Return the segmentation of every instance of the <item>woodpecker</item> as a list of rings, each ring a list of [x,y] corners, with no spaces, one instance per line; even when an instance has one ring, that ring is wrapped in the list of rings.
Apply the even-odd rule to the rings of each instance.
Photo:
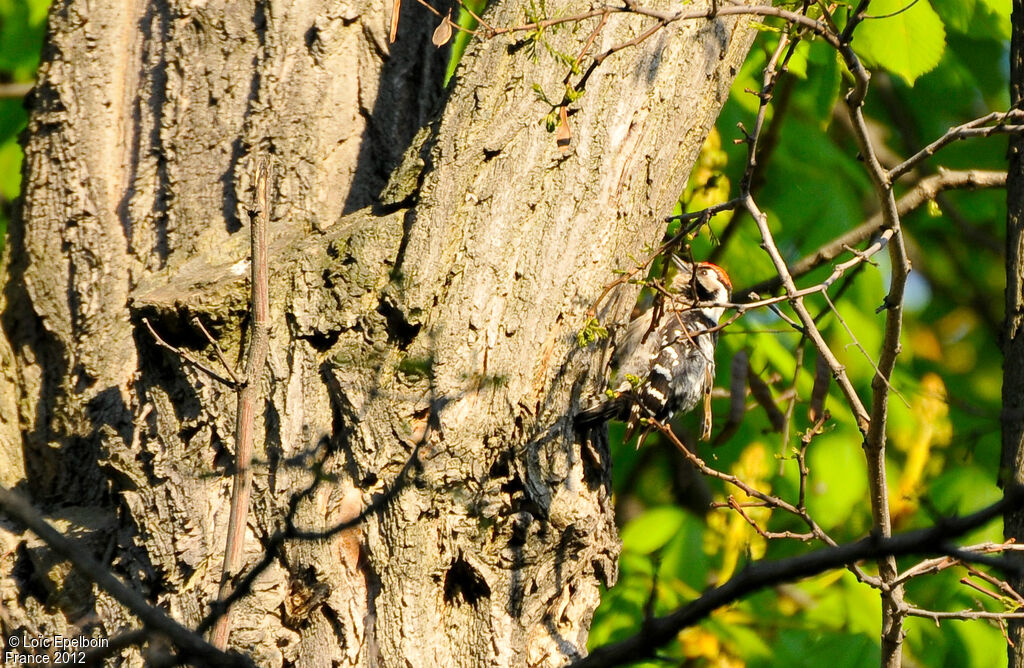
[[[621,342],[617,344],[610,363],[617,369],[614,397],[603,403],[583,410],[577,417],[577,425],[587,426],[613,419],[627,420],[626,441],[630,438],[645,417],[664,423],[675,414],[691,411],[702,398],[709,399],[715,372],[714,354],[718,336],[716,328],[730,298],[732,287],[729,277],[722,268],[710,262],[684,263],[672,258],[680,269],[671,282],[660,308],[650,308],[630,322]],[[703,437],[710,435],[710,412],[706,404]]]

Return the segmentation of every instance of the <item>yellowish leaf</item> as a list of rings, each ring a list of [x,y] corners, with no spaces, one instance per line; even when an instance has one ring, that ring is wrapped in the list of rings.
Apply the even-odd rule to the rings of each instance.
[[[448,43],[452,36],[453,30],[451,19],[451,9],[448,13],[442,20],[433,33],[432,42],[438,49]]]
[[[935,455],[933,450],[946,444],[951,440],[952,428],[948,416],[948,407],[946,399],[946,388],[941,378],[937,374],[929,373],[922,378],[919,394],[913,398],[911,412],[914,422],[912,432],[894,435],[894,443],[897,448],[906,451],[907,457],[893,500],[892,516],[896,520],[916,510],[918,493],[924,477],[926,466]]]

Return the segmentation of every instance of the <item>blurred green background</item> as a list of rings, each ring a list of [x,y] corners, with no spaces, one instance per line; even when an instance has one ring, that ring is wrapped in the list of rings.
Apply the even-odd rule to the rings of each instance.
[[[902,220],[914,268],[908,287],[903,342],[890,403],[888,479],[896,531],[929,525],[938,516],[977,509],[999,498],[1001,354],[998,343],[1003,314],[1005,190],[947,193]],[[612,429],[616,505],[623,541],[619,584],[605,595],[591,630],[591,648],[637,632],[652,597],[654,614],[664,614],[728,578],[751,559],[786,557],[821,545],[790,539],[765,540],[731,509],[694,512],[695,499],[748,501],[740,491],[717,481],[699,479],[671,444],[650,440],[641,451],[621,442],[621,426]],[[921,0],[897,16],[866,20],[854,36],[855,50],[874,67],[866,111],[884,164],[890,167],[954,126],[1008,105],[1009,0]],[[832,48],[818,39],[800,45],[775,93],[773,110],[781,122],[766,131],[754,194],[787,261],[796,261],[879,210],[856,148],[840,97],[850,80]],[[757,594],[684,632],[660,653],[669,665],[718,666],[871,666],[879,663],[880,605],[878,594],[842,570]],[[707,463],[795,503],[799,494],[795,451],[810,423],[808,410],[817,353],[775,315],[763,311],[744,317],[722,333],[717,354],[719,395],[730,386],[729,365],[738,351],[747,352],[752,370],[770,385],[774,402],[784,414],[793,402],[788,437],[774,429],[765,410],[749,395],[745,417],[734,433],[715,445],[700,443],[696,448]],[[832,417],[808,448],[807,506],[812,515],[837,542],[861,538],[872,526],[860,432],[834,383],[826,405]],[[758,37],[683,197],[682,206],[691,212],[736,195],[747,157],[737,124],[753,129],[763,68],[780,38],[771,20]],[[985,621],[933,621],[910,617],[905,648],[906,665],[986,667],[1005,664],[1005,640],[997,623]],[[692,245],[694,259],[713,258],[729,271],[738,292],[775,274],[751,217],[721,214]],[[829,293],[859,343],[877,360],[885,314],[877,312],[888,287],[888,256],[882,251],[847,283],[838,280]],[[1006,609],[1005,603],[959,583],[968,571],[960,567],[910,581],[906,591],[909,604],[933,610]],[[1006,137],[956,142],[900,182],[910,184],[940,168],[1006,170]],[[807,299],[825,336],[866,402],[874,369],[822,298]],[[747,513],[770,531],[807,532],[805,524],[785,513],[755,507]],[[689,445],[697,444],[699,410],[674,427]],[[998,522],[967,537],[967,543],[1002,540]],[[874,1],[869,14],[879,16],[898,11],[910,3]],[[729,399],[714,401],[716,435],[727,420]],[[813,285],[832,273],[830,265],[797,281],[800,287]]]
[[[926,525],[942,514],[970,511],[997,499],[1001,360],[998,343],[1002,312],[1005,199],[1004,191],[951,192],[903,219],[914,268],[909,286],[902,353],[894,379],[889,435],[889,478],[896,530]],[[591,647],[637,632],[649,604],[661,615],[727,578],[750,559],[786,557],[815,547],[796,540],[765,540],[731,509],[694,512],[703,499],[746,501],[738,491],[696,476],[674,447],[653,436],[641,451],[621,442],[622,425],[612,424],[614,483],[623,543],[618,586],[606,593],[592,625]],[[870,18],[857,30],[854,47],[875,68],[866,111],[889,166],[959,123],[1008,106],[1009,0],[874,0]],[[832,49],[819,40],[802,41],[776,91],[774,112],[782,121],[768,129],[755,192],[787,260],[796,260],[878,210],[838,99],[849,79]],[[878,665],[880,605],[877,594],[844,570],[760,593],[684,632],[661,653],[671,666],[818,666],[826,658],[834,667]],[[793,331],[768,311],[748,314],[724,332],[719,344],[717,388],[727,389],[732,357],[745,350],[753,371],[769,385],[778,409],[793,414],[787,434],[779,433],[752,397],[742,423],[720,443],[696,446],[709,465],[737,474],[760,488],[795,502],[798,476],[793,453],[810,422],[808,410],[816,353]],[[809,445],[807,505],[814,518],[839,542],[860,538],[871,525],[865,466],[856,425],[834,385],[826,405],[832,417]],[[32,81],[45,28],[46,0],[0,0],[0,241],[19,189],[21,156],[17,138],[27,122],[18,85]],[[734,195],[746,158],[737,122],[752,129],[761,70],[780,36],[770,20],[762,29],[680,204],[691,212]],[[981,621],[935,623],[914,618],[907,621],[908,665],[986,667],[1004,662],[1005,642],[997,624]],[[774,275],[750,217],[719,215],[691,246],[695,259],[713,258],[729,271],[738,290]],[[830,291],[840,313],[866,352],[877,357],[884,316],[876,313],[887,287],[887,257],[881,252],[848,283],[841,281]],[[963,567],[911,581],[906,595],[913,605],[939,610],[1001,609],[1001,603],[961,584]],[[906,182],[943,168],[1006,170],[1006,138],[1000,136],[957,143],[924,164]],[[872,366],[822,299],[808,299],[826,336],[863,397],[869,397]],[[806,531],[797,518],[755,507],[748,513],[771,531]],[[687,443],[696,444],[698,414],[675,425]],[[716,436],[726,422],[728,398],[714,402]],[[1001,526],[988,526],[967,541],[1001,540]],[[798,281],[811,286],[830,272],[826,267]],[[451,72],[468,39],[457,33]]]
[[[18,136],[25,127],[27,118],[22,102],[27,86],[33,82],[39,59],[49,4],[49,0],[0,0],[0,251],[3,247],[8,222],[13,212],[13,204],[20,190],[22,153],[18,141]]]

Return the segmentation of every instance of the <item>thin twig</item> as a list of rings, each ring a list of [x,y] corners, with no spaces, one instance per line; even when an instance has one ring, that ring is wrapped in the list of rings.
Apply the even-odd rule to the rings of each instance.
[[[792,514],[800,519],[806,524],[817,539],[832,547],[838,544],[817,524],[804,507],[798,507],[777,496],[765,493],[755,488],[746,482],[734,475],[722,472],[709,466],[688,448],[681,441],[667,425],[654,421],[655,427],[704,475],[724,481],[738,488],[750,497],[758,499],[770,507],[779,509]],[[877,578],[868,575],[855,566],[851,570],[860,581],[873,586],[878,586],[879,582]]]
[[[484,27],[487,32],[487,36],[490,37],[494,35],[494,28],[480,16],[463,0],[456,0],[457,3],[480,25]]]
[[[869,424],[868,413],[845,371],[825,341],[818,328],[799,295],[790,273],[775,243],[774,238],[767,224],[767,217],[757,206],[752,198],[748,196],[746,205],[762,236],[762,242],[783,282],[791,306],[796,313],[809,338],[815,345],[819,353],[828,364],[837,383],[845,396],[860,430],[866,434]]]
[[[994,591],[987,589],[976,583],[967,577],[963,577],[958,581],[962,584],[994,600],[1000,601],[1004,599],[1000,594]]]
[[[904,405],[909,409],[911,406],[908,400],[897,390],[892,386],[888,378],[882,376],[878,366],[856,336],[840,313],[835,305],[829,297],[827,291],[822,291],[822,295],[832,313],[850,337],[853,344],[862,354],[875,371],[876,376],[882,379],[888,386],[890,390],[899,397]]]
[[[213,347],[216,355],[221,364],[230,376],[236,385],[240,382],[234,370],[227,360],[221,348],[218,343],[203,324],[201,320],[197,315],[192,318],[193,324],[199,328]]]
[[[17,99],[24,98],[31,90],[34,84],[27,82],[21,82],[19,83],[10,83],[0,84],[0,99]]]
[[[792,379],[790,383],[790,397],[786,404],[786,409],[783,416],[782,440],[780,446],[778,475],[782,475],[784,470],[784,460],[785,448],[790,441],[796,405],[800,399],[798,391],[798,382],[803,365],[805,353],[805,345],[806,338],[801,332],[801,337],[795,348],[794,361],[794,369]]]
[[[449,26],[461,32],[474,36],[480,36],[478,32],[470,28],[461,25],[456,21],[451,21],[450,16],[447,21]],[[424,0],[415,0],[421,5],[437,16],[443,18],[445,15]],[[461,1],[458,3],[465,8]],[[492,34],[486,36],[493,36],[493,32]]]
[[[174,353],[180,358],[202,372],[221,383],[231,388],[236,388],[238,384],[237,378],[229,366],[224,366],[232,378],[226,377],[218,373],[208,366],[184,350],[167,342],[160,336],[147,318],[143,318],[143,322],[153,338],[158,345]]]
[[[942,620],[978,620],[982,619],[995,620],[1024,619],[1024,612],[995,612],[972,610],[965,610],[954,612],[931,611],[911,606],[908,606],[904,611],[906,615],[926,618],[931,619],[937,624]]]
[[[903,571],[895,582],[901,584],[912,578],[924,575],[936,573],[951,567],[961,565],[962,562],[948,556],[923,561]],[[1024,546],[1010,542],[1004,543],[997,543],[988,542],[960,548],[963,551],[982,554],[1005,551],[1024,551]]]
[[[252,484],[251,465],[257,405],[261,391],[261,382],[269,346],[269,298],[267,244],[266,238],[269,221],[268,187],[269,165],[265,158],[260,160],[256,172],[256,203],[251,215],[251,312],[250,338],[241,385],[237,393],[236,434],[236,458],[227,535],[219,595],[219,600],[227,598],[232,588],[232,580],[241,565]],[[220,648],[226,647],[231,624],[231,612],[228,608],[214,626],[210,637],[213,644]]]
[[[886,466],[886,434],[890,381],[900,349],[900,337],[902,330],[904,293],[910,266],[891,180],[879,160],[870,136],[862,106],[868,89],[869,76],[848,44],[849,35],[867,7],[868,2],[861,2],[844,33],[845,43],[839,51],[855,80],[855,86],[845,99],[854,130],[854,137],[879,201],[886,233],[892,235],[888,245],[891,268],[890,288],[884,302],[886,315],[883,339],[875,376],[872,381],[872,399],[870,420],[864,443],[868,472],[869,492],[874,530],[881,536],[891,536],[891,525]],[[904,634],[902,626],[903,592],[901,586],[894,583],[898,576],[898,567],[893,557],[887,556],[879,559],[879,573],[884,585],[882,593],[882,666],[889,668],[899,668]]]
[[[996,134],[1014,134],[1024,131],[1024,125],[1007,124],[1007,120],[1018,121],[1024,120],[1024,113],[1014,110],[1004,112],[993,112],[953,128],[906,160],[888,171],[886,175],[888,181],[892,182],[947,145],[956,141],[973,137],[986,137]],[[994,126],[984,127],[994,122]]]
[[[781,532],[770,532],[764,529],[743,510],[743,506],[737,502],[731,494],[728,498],[728,507],[732,509],[738,514],[761,536],[766,539],[795,539],[807,542],[816,539],[814,533],[797,533],[789,531]]]
[[[962,171],[944,171],[922,179],[897,201],[897,210],[900,216],[905,216],[936,197],[941,192],[952,189],[1001,188],[1006,185],[1006,172],[978,170]],[[884,227],[883,215],[879,213],[848,232],[834,239],[791,265],[790,270],[794,278],[802,276],[843,253],[847,248],[863,242],[880,233]],[[782,279],[777,276],[745,289],[744,292],[770,292],[782,286]],[[870,249],[862,252],[869,253]]]
[[[994,586],[1002,592],[1001,598],[1008,598],[1014,600],[1018,606],[1024,606],[1024,597],[1018,592],[1007,582],[978,569],[970,564],[965,564],[966,569],[970,575],[989,583]]]

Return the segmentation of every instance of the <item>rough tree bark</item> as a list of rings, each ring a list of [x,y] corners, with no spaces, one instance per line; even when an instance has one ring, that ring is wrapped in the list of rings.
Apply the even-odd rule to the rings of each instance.
[[[1001,477],[1003,484],[1024,484],[1024,137],[1014,134],[1009,136],[1009,161],[1007,183],[1006,271],[1005,316],[1002,343],[1004,357],[1001,424],[1002,428],[1002,450]],[[1010,63],[1011,71],[1010,82],[1012,107],[1019,108],[1024,101],[1024,0],[1013,0]],[[1024,625],[1018,620],[1010,620],[1009,627],[1008,659],[1011,668],[1024,668]],[[1004,534],[1007,539],[1024,540],[1024,511],[1013,511],[1004,517]],[[1009,580],[1017,591],[1024,591],[1024,577]]]
[[[230,490],[233,402],[229,392],[154,344],[140,323],[147,317],[170,342],[213,356],[191,321],[197,315],[237,359],[246,310],[247,205],[255,160],[268,155],[275,164],[271,232],[271,346],[264,418],[257,427],[257,466],[246,553],[252,562],[298,492],[312,490],[298,508],[296,525],[316,531],[353,516],[388,490],[410,457],[416,456],[409,482],[361,526],[328,540],[291,542],[236,612],[231,642],[265,665],[557,665],[582,652],[601,584],[615,581],[617,544],[609,496],[607,452],[579,445],[568,415],[602,383],[594,349],[579,348],[574,336],[602,285],[656,240],[749,45],[752,33],[734,17],[674,25],[598,67],[572,117],[572,148],[563,155],[539,122],[547,111],[532,86],[560,99],[564,71],[544,49],[510,36],[474,43],[448,91],[441,88],[448,53],[429,44],[436,19],[412,1],[403,3],[397,43],[387,44],[391,2],[288,0],[97,2],[56,0],[26,134],[23,206],[6,248],[0,357],[0,474],[121,576],[190,627],[199,623],[217,589]],[[73,632],[82,626],[110,637],[135,622],[115,601],[57,563],[33,537],[3,526],[3,632]],[[613,15],[594,46],[600,50],[635,37],[651,20]],[[596,19],[578,29],[545,33],[554,48],[574,55]],[[486,17],[496,26],[523,22],[523,2],[493,2]],[[603,311],[608,322],[622,320],[636,295],[626,288]],[[547,2],[551,15],[588,10],[586,1]],[[133,648],[125,663],[139,666],[142,656]]]

